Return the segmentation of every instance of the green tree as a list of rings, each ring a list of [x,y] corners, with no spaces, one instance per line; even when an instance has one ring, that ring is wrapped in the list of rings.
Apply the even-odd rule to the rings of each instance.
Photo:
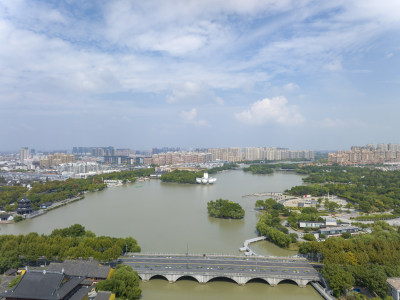
[[[316,241],[316,239],[314,235],[310,233],[305,233],[303,236],[304,239],[308,241]]]
[[[140,280],[137,273],[130,266],[126,265],[118,265],[113,275],[111,278],[100,282],[96,285],[96,290],[100,290],[111,291],[115,293],[116,297],[129,300],[134,299],[138,299],[141,295],[141,289],[139,288],[139,284]]]
[[[244,217],[245,212],[243,208],[237,203],[232,202],[228,200],[220,199],[215,200],[217,201],[208,201],[207,206],[208,212],[211,217],[222,218],[227,218],[240,219]]]
[[[325,264],[325,265],[322,271],[322,275],[328,280],[330,288],[334,291],[334,296],[338,297],[347,290],[353,287],[355,283],[355,280],[351,272],[348,271],[341,266],[337,264]]]

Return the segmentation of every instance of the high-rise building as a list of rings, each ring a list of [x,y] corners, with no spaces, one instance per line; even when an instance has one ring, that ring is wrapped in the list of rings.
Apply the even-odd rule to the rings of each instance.
[[[22,162],[27,159],[29,158],[29,148],[27,147],[22,147],[21,149],[20,147],[19,153],[20,161]]]

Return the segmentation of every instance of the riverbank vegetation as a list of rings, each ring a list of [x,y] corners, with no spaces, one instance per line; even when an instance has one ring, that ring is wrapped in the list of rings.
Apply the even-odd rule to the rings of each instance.
[[[236,163],[226,163],[222,165],[224,166],[219,167],[215,167],[207,170],[208,173],[211,174],[215,174],[215,173],[227,170],[231,170],[239,167],[238,166]]]
[[[388,287],[386,281],[387,277],[400,277],[400,229],[392,227],[383,221],[378,221],[373,224],[371,234],[362,234],[358,236],[352,236],[348,239],[340,238],[330,238],[323,242],[307,242],[300,245],[300,253],[308,255],[315,258],[319,257],[324,264],[322,274],[328,281],[330,286],[333,290],[336,297],[338,297],[354,285],[366,287],[372,294],[376,294],[383,298],[388,295]]]
[[[264,201],[262,200],[257,200],[255,206],[255,207],[264,211],[257,223],[256,228],[259,234],[266,236],[267,240],[268,240],[282,248],[286,248],[293,247],[292,243],[296,243],[297,239],[297,234],[294,233],[290,234],[287,228],[281,224],[283,217],[288,217],[290,213],[282,204],[278,203],[272,198],[269,198]]]
[[[82,225],[76,224],[67,228],[61,229],[54,229],[50,235],[40,235],[36,233],[30,233],[26,235],[0,235],[0,274],[10,268],[17,268],[26,265],[36,265],[39,260],[43,261],[61,261],[68,258],[73,259],[81,258],[86,259],[92,257],[102,262],[108,262],[116,259],[124,252],[139,252],[140,248],[136,240],[131,237],[123,238],[117,238],[105,236],[101,236],[97,237],[94,233],[85,229]]]
[[[363,167],[325,166],[306,166],[296,169],[296,173],[308,175],[303,181],[310,184],[302,186],[295,186],[285,192],[297,196],[302,196],[308,194],[319,197],[325,196],[329,194],[333,194],[346,199],[353,203],[354,206],[364,212],[383,212],[392,209],[398,214],[400,213],[400,187],[398,183],[400,180],[400,171],[384,171],[379,169]]]
[[[5,211],[15,211],[17,206],[17,201],[25,197],[31,200],[32,205],[35,210],[40,208],[41,204],[60,201],[76,197],[82,195],[82,193],[102,190],[107,187],[102,181],[108,179],[134,182],[137,177],[148,176],[154,172],[154,169],[148,168],[150,169],[143,169],[128,171],[114,172],[105,174],[97,175],[82,179],[73,179],[71,178],[64,181],[58,181],[36,182],[32,183],[32,187],[29,191],[27,187],[15,185],[17,186],[0,186],[0,207],[3,207]]]
[[[196,172],[195,171],[181,170],[175,170],[171,172],[163,174],[160,179],[164,182],[183,183],[193,184],[196,184],[196,178],[200,178],[203,177],[204,173],[214,174],[221,171],[234,169],[235,168],[239,166],[237,164],[227,163],[220,167],[217,167]]]
[[[247,172],[251,172],[253,174],[270,174],[274,173],[275,165],[269,164],[256,164],[252,165],[248,166],[250,167],[243,168],[243,171]]]
[[[167,173],[163,174],[161,177],[161,181],[164,182],[185,183],[191,184],[195,184],[196,182],[196,178],[201,177],[203,177],[204,173],[202,172],[196,172],[184,170],[174,170],[174,171]]]
[[[208,201],[207,206],[208,212],[211,217],[219,218],[223,218],[240,219],[244,217],[245,213],[244,209],[240,206],[240,204],[232,202],[228,200],[220,199],[215,200],[217,201]]]
[[[129,300],[136,299],[140,298],[142,292],[140,288],[139,289],[140,279],[137,272],[133,270],[131,266],[121,264],[116,266],[116,269],[113,275],[108,279],[98,282],[95,287],[96,291],[110,291],[116,294],[117,299],[125,299]]]

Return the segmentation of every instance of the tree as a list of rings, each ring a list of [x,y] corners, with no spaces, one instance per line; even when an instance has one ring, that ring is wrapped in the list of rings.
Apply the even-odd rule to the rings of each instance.
[[[244,217],[245,212],[243,208],[237,203],[232,202],[228,200],[220,199],[215,200],[217,201],[208,201],[207,206],[208,212],[211,217],[222,218],[227,218],[240,219]]]
[[[355,280],[351,272],[350,272],[345,269],[340,265],[336,264],[325,264],[325,265],[322,271],[322,275],[328,280],[330,288],[332,288],[335,296],[338,297],[347,290],[353,287]]]
[[[262,200],[257,200],[255,204],[255,207],[260,209],[264,209],[265,207],[265,202]]]
[[[347,232],[343,232],[345,233],[341,233],[343,234],[341,235],[344,239],[348,239],[351,238],[351,233]]]
[[[100,282],[96,285],[96,290],[111,291],[115,293],[117,297],[130,300],[133,299],[138,299],[141,295],[141,289],[139,288],[139,284],[140,280],[137,273],[130,266],[126,265],[118,265],[114,273],[111,278]]]
[[[305,233],[303,236],[304,239],[310,241],[316,241],[316,239],[314,235],[310,233]]]

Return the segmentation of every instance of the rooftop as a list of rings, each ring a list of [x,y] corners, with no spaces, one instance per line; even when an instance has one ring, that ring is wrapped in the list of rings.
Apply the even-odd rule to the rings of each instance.
[[[336,231],[351,230],[358,230],[358,227],[354,226],[337,226],[337,227],[321,228],[320,227],[320,231],[331,231],[338,230]]]
[[[64,273],[29,270],[23,276],[18,284],[13,288],[5,291],[4,293],[0,294],[0,297],[3,297],[17,299],[26,299],[49,300],[59,300],[64,298],[76,288],[84,278],[66,276]]]
[[[388,284],[389,284],[394,288],[397,290],[400,290],[400,278],[398,277],[391,277],[387,279]]]
[[[73,276],[79,276],[93,278],[101,278],[106,279],[112,267],[100,265],[98,261],[94,260],[66,260],[62,263],[50,263],[48,270],[51,271],[63,272],[68,275]]]
[[[98,291],[97,296],[93,299],[96,300],[109,300],[111,296],[112,293],[108,291]]]

